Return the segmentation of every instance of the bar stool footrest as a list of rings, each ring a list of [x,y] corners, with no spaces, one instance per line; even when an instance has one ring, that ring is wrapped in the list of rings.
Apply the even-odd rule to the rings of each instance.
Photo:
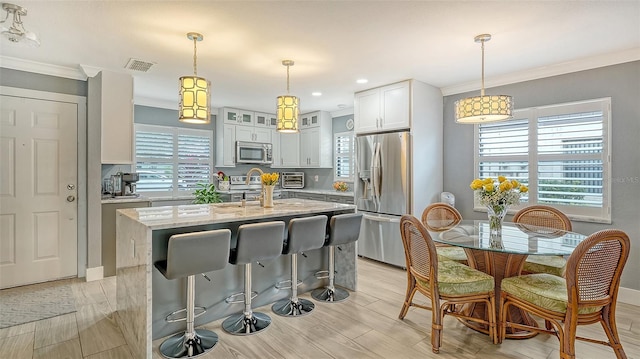
[[[329,278],[329,274],[328,270],[319,270],[321,271],[317,271],[314,275],[316,279],[324,279]]]
[[[236,293],[229,296],[225,299],[225,302],[229,304],[235,304],[244,303],[245,301],[244,297],[245,293],[243,292],[238,292],[240,293]],[[259,294],[255,291],[251,291],[251,299],[254,299]],[[243,299],[234,299],[237,297],[241,297]]]
[[[164,357],[171,358],[179,358],[196,357],[209,351],[218,343],[218,335],[210,330],[204,329],[195,329],[195,335],[191,338],[187,337],[187,333],[179,333],[164,340],[158,349]]]
[[[275,286],[276,289],[288,289],[292,288],[291,283],[292,282],[289,278],[289,280],[285,280],[277,282]],[[297,282],[297,286],[300,286],[303,282],[302,280],[298,280]]]
[[[184,309],[177,310],[171,313],[165,317],[165,321],[171,323],[175,322],[186,321],[186,314],[187,308],[182,308]],[[206,313],[206,308],[204,307],[195,307],[194,310],[194,319]],[[177,315],[181,313],[183,313],[184,317],[174,317]]]

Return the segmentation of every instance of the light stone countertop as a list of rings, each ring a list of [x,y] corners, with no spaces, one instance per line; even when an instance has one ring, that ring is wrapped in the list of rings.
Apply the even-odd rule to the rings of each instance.
[[[258,201],[248,201],[244,208],[240,206],[240,202],[232,202],[213,204],[170,206],[122,209],[117,211],[121,214],[134,220],[153,230],[210,224],[224,223],[240,221],[244,222],[257,219],[273,218],[339,210],[349,210],[353,211],[357,208],[353,205],[302,199],[288,199],[274,200],[274,208],[260,208]]]

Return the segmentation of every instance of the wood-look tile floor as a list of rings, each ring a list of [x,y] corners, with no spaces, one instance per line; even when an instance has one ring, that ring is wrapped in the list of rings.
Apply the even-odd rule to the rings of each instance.
[[[221,330],[221,319],[204,326],[218,333],[221,341],[211,352],[201,358],[465,358],[525,358],[536,359],[559,358],[558,341],[555,337],[542,334],[528,340],[507,340],[500,345],[493,345],[486,336],[469,329],[449,317],[445,318],[442,344],[440,354],[432,354],[430,340],[430,312],[412,307],[404,320],[397,319],[405,293],[406,275],[403,270],[365,259],[358,259],[359,288],[346,302],[329,304],[318,303],[314,312],[307,316],[296,318],[283,318],[272,313],[269,305],[256,309],[272,316],[273,322],[265,332],[246,337],[232,336]],[[76,298],[77,312],[57,317],[0,330],[0,358],[48,358],[128,359],[133,358],[115,321],[115,277],[110,277],[100,281],[90,282],[70,280]],[[640,359],[640,307],[620,303],[617,310],[618,328],[628,358]],[[608,347],[577,341],[577,358],[584,359],[616,358]],[[580,335],[606,339],[602,329],[598,324],[579,328]],[[162,358],[157,349],[162,340],[155,340],[153,358]],[[309,292],[300,296],[309,299]]]

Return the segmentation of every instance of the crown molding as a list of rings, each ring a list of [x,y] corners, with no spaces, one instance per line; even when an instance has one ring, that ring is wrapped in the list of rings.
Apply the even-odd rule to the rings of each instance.
[[[83,64],[81,64],[79,65],[84,74],[88,77],[95,77],[101,70],[102,72],[102,68],[97,67]]]
[[[640,60],[640,48],[634,48],[628,50],[565,62],[531,69],[501,76],[493,76],[490,81],[485,81],[485,88],[489,88],[532,80],[554,76],[623,63]],[[480,90],[480,80],[456,85],[444,87],[441,89],[444,96]]]
[[[0,67],[16,70],[41,74],[78,80],[87,81],[87,76],[78,68],[74,68],[44,63],[28,60],[4,56],[0,56]]]
[[[352,107],[347,107],[349,108],[345,108],[330,112],[332,118],[349,115],[353,115],[354,113],[354,108]]]

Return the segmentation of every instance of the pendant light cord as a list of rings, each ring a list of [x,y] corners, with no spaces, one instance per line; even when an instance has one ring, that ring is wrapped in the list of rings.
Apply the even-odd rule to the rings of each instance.
[[[482,60],[481,64],[482,68],[481,73],[481,96],[485,97],[484,82],[484,47],[485,41],[484,38],[481,42]]]
[[[289,94],[289,69],[290,65],[287,65],[287,94]]]
[[[193,62],[194,72],[194,76],[197,76],[197,61],[196,63],[197,55],[197,48],[196,44],[197,42],[197,38],[194,36],[193,40],[194,44],[194,53]]]

